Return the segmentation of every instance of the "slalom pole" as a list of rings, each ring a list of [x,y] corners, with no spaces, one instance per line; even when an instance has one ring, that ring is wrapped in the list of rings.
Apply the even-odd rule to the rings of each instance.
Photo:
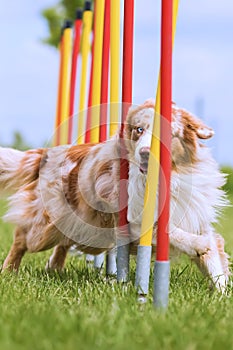
[[[150,262],[151,264],[152,239],[154,220],[154,216],[156,205],[156,195],[158,186],[159,176],[160,150],[160,73],[159,75],[156,96],[155,112],[152,136],[151,151],[149,161],[147,178],[144,201],[144,208],[142,220],[141,230],[140,243],[137,249],[137,260],[135,284],[137,288],[140,302],[146,302],[146,295],[148,294],[149,286]],[[172,39],[173,47],[175,36],[177,19],[179,0],[173,0],[173,12]]]
[[[68,143],[71,144],[72,142],[73,120],[74,108],[75,91],[76,81],[77,66],[78,62],[78,57],[80,49],[80,38],[81,34],[82,18],[82,9],[78,8],[76,12],[76,18],[74,26],[74,38],[73,47],[72,58],[71,69],[70,88],[70,92],[69,111],[69,115],[68,136]]]
[[[172,25],[173,21],[172,17],[173,7],[173,0],[162,0],[161,36],[161,111],[160,140],[160,175],[159,198],[159,203],[158,207],[159,213],[157,239],[157,248],[156,259],[154,269],[154,303],[157,308],[166,309],[168,304],[169,286],[170,263],[169,260],[169,223],[170,201],[170,188],[171,166],[171,125],[172,103]]]
[[[76,19],[74,25],[74,37],[73,48],[71,66],[70,88],[70,92],[69,111],[69,115],[68,136],[68,143],[72,142],[73,123],[74,105],[75,93],[76,77],[77,73],[78,57],[80,49],[80,39],[81,35],[82,19],[82,9],[78,8],[76,12]]]
[[[95,40],[93,56],[93,75],[92,98],[92,106],[91,119],[90,138],[91,143],[99,143],[99,136],[100,114],[100,107],[101,85],[102,58],[103,38],[104,11],[105,4],[105,0],[95,0],[95,9],[96,13],[95,22]]]
[[[60,140],[60,144],[68,144],[68,124],[69,112],[70,78],[71,61],[72,51],[72,25],[71,21],[66,20],[64,25],[63,40],[63,49],[64,57],[62,63],[62,82],[61,105],[61,119]]]
[[[63,50],[63,27],[62,29],[61,36],[59,46],[59,71],[58,84],[58,88],[57,103],[56,112],[55,127],[54,138],[53,142],[54,146],[58,146],[60,143],[60,134],[61,114],[61,105],[62,85],[62,80],[63,69],[62,71],[63,65],[63,55],[64,57]]]
[[[93,69],[91,99],[91,104],[92,108],[90,112],[90,143],[99,143],[100,117],[100,109],[101,87],[101,81],[102,63],[103,41],[104,12],[105,6],[105,0],[95,0],[95,14],[94,29],[94,33],[93,60]],[[99,269],[103,266],[104,260],[104,254],[99,254],[101,255],[95,256],[94,263],[95,268]]]
[[[91,133],[90,134],[91,124],[91,118],[92,106],[92,102],[93,82],[93,75],[94,61],[94,57],[95,37],[95,32],[96,12],[96,4],[94,1],[94,8],[93,13],[94,11],[93,18],[93,33],[92,42],[91,57],[91,61],[90,76],[89,81],[88,100],[88,107],[86,119],[85,138],[85,143],[90,143],[90,139]]]
[[[119,95],[120,89],[120,0],[111,0],[110,17],[110,130],[109,132],[111,137],[117,132],[119,120],[119,103],[120,99]]]
[[[119,221],[118,226],[117,249],[117,278],[118,282],[125,282],[128,280],[129,270],[129,235],[127,215],[128,194],[127,185],[129,167],[127,159],[127,152],[123,140],[123,136],[124,122],[125,122],[128,110],[132,103],[132,89],[133,67],[133,56],[134,12],[134,0],[124,0],[124,17],[123,40],[123,60],[122,83],[122,112],[120,136],[121,147],[120,170],[120,180],[119,203]]]
[[[110,2],[112,4],[111,0],[105,0],[104,24],[103,39],[102,65],[101,86],[101,94],[100,117],[100,133],[99,138],[100,142],[106,141],[107,137],[107,131],[108,109],[108,92],[109,70],[109,60],[110,38]],[[115,275],[117,270],[116,265],[116,259],[115,248],[107,253],[106,258],[106,275],[108,276]],[[95,267],[97,263],[95,259]]]
[[[104,19],[103,41],[102,60],[101,86],[100,107],[100,120],[99,141],[101,142],[106,141],[107,137],[107,116],[108,108],[107,110],[108,96],[108,89],[109,67],[109,59],[110,37],[110,0],[105,0]]]
[[[92,26],[93,13],[91,10],[91,1],[86,1],[84,6],[83,21],[83,27],[81,43],[81,48],[82,64],[81,75],[80,90],[79,103],[78,126],[78,132],[77,143],[80,144],[84,143],[85,129],[85,121],[84,119],[86,103],[86,90],[87,74],[88,60],[90,49],[90,37]]]

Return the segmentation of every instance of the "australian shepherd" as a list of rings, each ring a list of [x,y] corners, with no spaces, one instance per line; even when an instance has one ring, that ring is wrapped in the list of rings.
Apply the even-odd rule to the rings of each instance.
[[[0,148],[0,192],[9,194],[9,209],[3,219],[16,225],[12,247],[3,264],[3,269],[18,270],[23,255],[27,252],[37,252],[56,247],[47,264],[50,269],[62,269],[70,246],[75,244],[78,249],[86,253],[97,254],[112,249],[116,244],[119,203],[119,165],[121,142],[118,134],[104,143],[73,146],[60,146],[51,148],[31,150],[24,152],[8,148]],[[172,139],[171,154],[172,160],[170,217],[169,232],[171,253],[185,253],[193,260],[204,274],[209,276],[215,286],[221,291],[225,290],[230,274],[228,256],[224,250],[224,239],[214,228],[222,208],[227,205],[225,194],[221,188],[225,181],[225,177],[220,171],[207,146],[199,140],[212,138],[214,132],[199,119],[187,111],[172,104]],[[154,100],[148,100],[142,105],[130,108],[124,128],[124,138],[129,162],[128,203],[128,220],[130,224],[130,239],[133,245],[138,243],[143,210],[145,188],[154,114]],[[156,208],[155,213],[153,243],[155,244],[158,213]]]

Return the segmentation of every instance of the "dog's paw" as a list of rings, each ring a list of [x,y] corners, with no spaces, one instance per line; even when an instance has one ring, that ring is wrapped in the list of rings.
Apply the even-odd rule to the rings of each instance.
[[[205,254],[207,254],[211,251],[212,247],[211,246],[211,240],[209,236],[207,235],[201,235],[197,237],[195,250],[196,254],[196,256],[201,256]]]

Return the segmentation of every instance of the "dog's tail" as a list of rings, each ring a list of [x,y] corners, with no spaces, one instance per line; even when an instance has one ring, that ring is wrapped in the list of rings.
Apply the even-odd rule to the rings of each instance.
[[[24,152],[20,151],[10,148],[4,148],[0,147],[0,194],[9,192],[11,193],[16,191],[20,187],[33,181],[38,178],[39,174],[40,167],[46,154],[46,150],[42,149],[29,150]]]

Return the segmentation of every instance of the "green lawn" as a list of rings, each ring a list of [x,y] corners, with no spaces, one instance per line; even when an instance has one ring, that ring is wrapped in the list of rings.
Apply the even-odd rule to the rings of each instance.
[[[149,299],[147,305],[137,305],[133,283],[135,268],[135,260],[131,264],[131,276],[132,282],[123,287],[113,282],[106,281],[104,276],[86,267],[83,258],[69,257],[66,270],[61,274],[47,274],[43,269],[50,252],[28,255],[23,260],[18,276],[5,274],[0,276],[1,293],[0,304],[0,349],[5,350],[27,350],[102,349],[173,349],[185,349],[189,350],[202,349],[233,349],[233,341],[232,323],[233,317],[233,296],[230,287],[228,296],[222,297],[217,293],[210,294],[207,282],[197,270],[187,259],[172,265],[169,308],[165,314],[161,313],[154,309],[152,301],[152,277]],[[232,233],[233,219],[233,206],[225,211],[224,216],[218,228],[225,238],[227,251],[233,256],[233,237]],[[2,263],[10,246],[12,237],[12,226],[0,222],[0,234],[1,244],[0,259]]]

